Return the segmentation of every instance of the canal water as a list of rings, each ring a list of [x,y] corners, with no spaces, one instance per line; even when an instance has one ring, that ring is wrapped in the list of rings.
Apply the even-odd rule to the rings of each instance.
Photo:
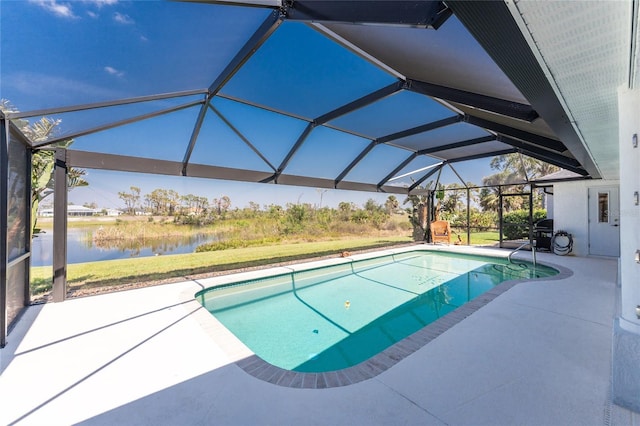
[[[73,228],[68,230],[67,245],[67,263],[78,263],[118,259],[164,255],[169,254],[181,254],[195,252],[196,247],[202,244],[219,240],[219,236],[202,234],[192,236],[170,237],[164,237],[160,239],[147,239],[143,242],[135,241],[102,243],[98,246],[92,239],[92,233],[96,228]],[[33,238],[31,265],[36,266],[52,265],[53,253],[53,231],[46,231]]]

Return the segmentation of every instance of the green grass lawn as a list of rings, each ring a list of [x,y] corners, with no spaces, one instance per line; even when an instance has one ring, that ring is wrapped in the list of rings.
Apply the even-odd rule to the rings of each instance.
[[[489,245],[494,244],[499,242],[499,231],[486,231],[482,232],[471,232],[471,241],[472,245]]]
[[[499,242],[499,231],[483,231],[481,232],[471,232],[470,236],[471,240],[471,245],[492,245]],[[467,244],[467,234],[466,229],[452,229],[452,234],[451,243],[458,241],[458,235],[459,235],[463,244]]]

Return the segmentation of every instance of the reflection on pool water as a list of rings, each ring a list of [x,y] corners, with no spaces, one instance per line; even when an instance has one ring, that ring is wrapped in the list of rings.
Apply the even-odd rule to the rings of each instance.
[[[414,251],[339,265],[289,273],[260,279],[249,280],[203,290],[196,295],[201,304],[257,355],[275,366],[300,372],[322,372],[343,369],[366,360],[504,281],[552,276],[559,272],[549,267],[521,262],[513,265],[504,259],[439,252]]]

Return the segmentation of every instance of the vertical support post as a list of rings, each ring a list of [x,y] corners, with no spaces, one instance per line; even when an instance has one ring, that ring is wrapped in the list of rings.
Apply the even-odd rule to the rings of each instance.
[[[427,197],[427,217],[426,232],[426,236],[425,240],[429,243],[433,243],[432,237],[430,232],[431,224],[433,221],[435,212],[435,208],[434,201],[435,191],[431,190],[428,190]]]
[[[467,245],[471,245],[470,242],[470,233],[471,235],[470,228],[470,189],[468,186],[466,190],[467,194]]]
[[[503,202],[502,187],[498,186],[499,207],[498,216],[499,214],[498,220],[499,218],[499,247],[503,249]]]
[[[529,242],[531,246],[533,251],[535,252],[535,249],[533,243],[533,187],[530,183],[529,194]]]
[[[6,346],[7,325],[7,280],[8,258],[7,248],[8,246],[8,199],[8,176],[9,168],[8,149],[9,139],[8,124],[4,116],[0,116],[0,220],[0,347]]]
[[[25,232],[25,251],[30,254],[25,264],[25,272],[26,282],[24,286],[24,295],[25,307],[30,305],[31,297],[31,291],[30,287],[31,277],[32,229],[32,217],[33,213],[31,208],[32,204],[32,195],[33,191],[32,184],[32,158],[33,152],[31,148],[26,149],[27,161],[25,173],[26,173],[26,177],[25,181],[27,186],[26,190],[27,192],[27,196],[25,209],[26,213],[25,221],[27,228],[27,232]]]
[[[65,300],[67,288],[67,209],[67,176],[66,149],[58,148],[55,152],[54,181],[54,209],[53,244],[53,289],[52,293],[54,302],[61,302]]]

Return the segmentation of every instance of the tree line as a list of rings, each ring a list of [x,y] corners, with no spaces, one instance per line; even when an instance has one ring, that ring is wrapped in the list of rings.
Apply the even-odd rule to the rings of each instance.
[[[125,213],[131,215],[148,214],[166,216],[192,215],[199,216],[205,214],[214,213],[218,216],[223,216],[228,210],[231,205],[231,201],[229,197],[225,195],[220,198],[214,198],[210,203],[208,198],[192,194],[180,195],[176,190],[158,188],[142,197],[140,187],[131,186],[128,192],[122,191],[118,192],[119,197],[123,202],[125,206]]]
[[[388,197],[384,204],[379,204],[373,199],[367,200],[363,207],[358,207],[354,203],[344,201],[339,203],[337,208],[322,207],[306,203],[288,203],[284,206],[273,204],[261,206],[257,203],[252,201],[244,208],[231,209],[231,200],[229,196],[225,195],[210,200],[206,197],[192,194],[181,195],[176,190],[159,188],[143,195],[139,187],[131,186],[128,191],[121,191],[117,193],[125,206],[125,214],[136,215],[168,216],[174,218],[174,222],[179,223],[204,225],[217,220],[228,219],[253,219],[259,217],[265,217],[282,220],[288,225],[289,229],[300,228],[307,221],[312,220],[326,221],[335,220],[350,221],[356,223],[369,223],[378,228],[382,227],[392,214],[401,212],[397,198],[392,195]]]

